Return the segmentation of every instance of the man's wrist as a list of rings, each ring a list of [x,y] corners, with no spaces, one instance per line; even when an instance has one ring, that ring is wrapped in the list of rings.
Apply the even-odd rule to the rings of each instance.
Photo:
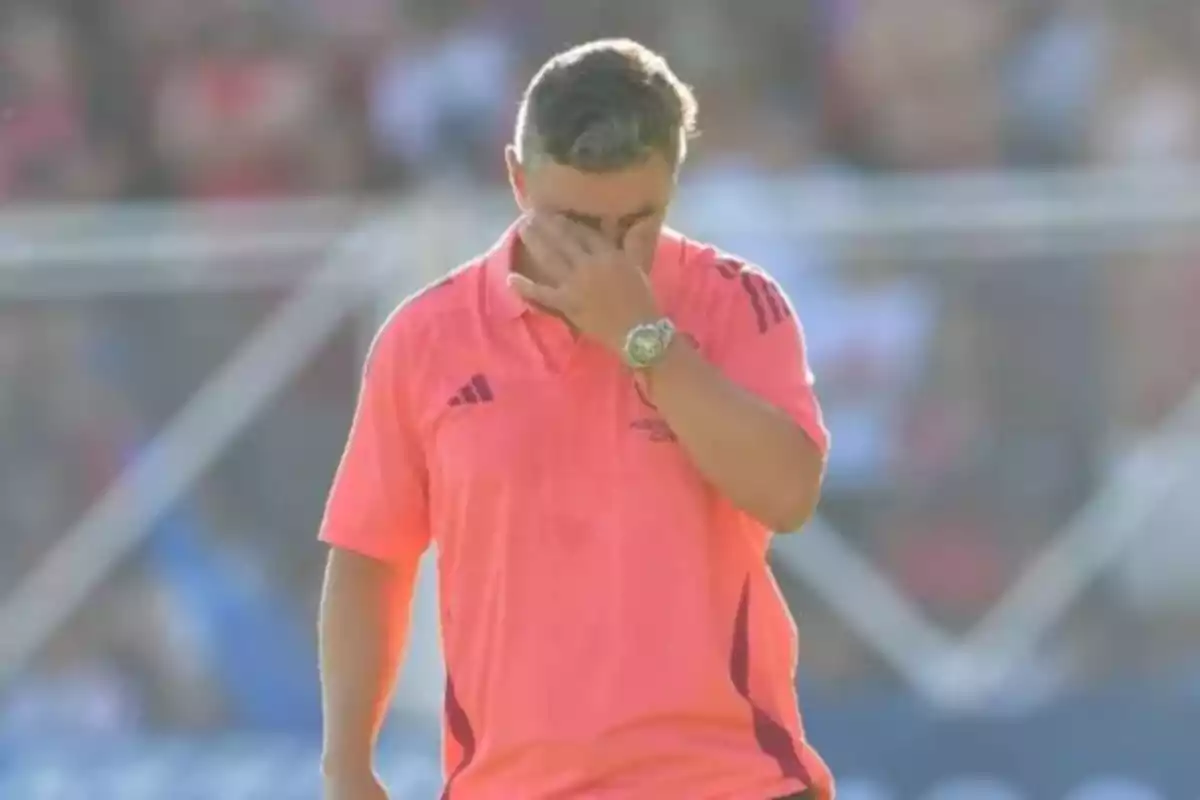
[[[676,328],[672,320],[665,316],[655,316],[630,327],[625,334],[619,353],[623,361],[628,367],[640,371],[644,371],[651,368],[665,356],[676,336]]]
[[[656,396],[661,390],[662,386],[677,382],[681,376],[685,376],[690,370],[689,365],[701,356],[687,336],[675,335],[661,357],[655,363],[644,369],[637,372],[637,377],[650,400],[658,404]]]
[[[337,752],[323,754],[321,760],[321,774],[327,780],[349,779],[372,775],[374,771],[373,757],[369,754],[349,754]]]

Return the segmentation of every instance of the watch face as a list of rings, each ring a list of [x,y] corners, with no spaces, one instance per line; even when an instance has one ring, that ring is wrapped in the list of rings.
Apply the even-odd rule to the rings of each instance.
[[[642,325],[635,328],[627,338],[624,350],[624,356],[627,363],[637,369],[647,368],[663,357],[672,340],[675,330],[670,320],[665,318],[656,323]]]
[[[642,364],[651,362],[657,358],[662,346],[662,339],[657,330],[652,328],[645,328],[636,332],[629,343],[629,355],[634,362]]]

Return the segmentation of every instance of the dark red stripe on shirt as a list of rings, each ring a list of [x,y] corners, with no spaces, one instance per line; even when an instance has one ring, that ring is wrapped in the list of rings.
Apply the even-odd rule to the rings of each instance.
[[[719,259],[714,265],[719,274],[724,278],[728,280],[736,279],[741,273],[742,269],[742,264],[734,259]]]
[[[455,779],[471,764],[476,752],[476,740],[472,726],[456,695],[452,678],[448,673],[445,692],[445,719],[448,730],[462,750],[462,757],[453,772],[447,779],[441,800],[450,800],[452,786]]]
[[[764,278],[759,278],[770,310],[773,321],[777,324],[782,322],[785,317],[786,304],[780,295],[777,288],[769,281]]]
[[[769,328],[766,312],[755,278],[751,273],[746,272],[741,275],[741,284],[749,299],[756,317],[757,327],[760,333],[765,333]]]
[[[798,756],[792,737],[782,725],[773,719],[754,702],[750,690],[750,648],[749,623],[750,581],[748,577],[743,586],[735,619],[734,632],[730,660],[730,675],[737,692],[745,699],[752,712],[755,735],[758,746],[767,755],[774,759],[785,777],[798,779],[808,786],[814,785],[811,777]]]

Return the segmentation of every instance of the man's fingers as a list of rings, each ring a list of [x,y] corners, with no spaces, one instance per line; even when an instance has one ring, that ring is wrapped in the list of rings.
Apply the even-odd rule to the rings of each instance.
[[[535,224],[543,227],[546,233],[576,264],[585,263],[594,255],[602,253],[607,244],[597,230],[561,214],[549,214],[541,215],[535,214]]]
[[[547,273],[549,277],[560,280],[569,275],[574,265],[569,252],[563,249],[556,238],[545,227],[534,220],[528,220],[521,226],[520,233],[522,242],[539,267]]]
[[[621,247],[628,263],[641,269],[650,268],[654,261],[657,249],[661,224],[658,218],[650,218],[641,220],[630,227],[623,237]]]
[[[594,252],[594,242],[587,234],[595,232],[586,227],[560,215],[534,214],[530,222],[529,226],[557,249],[574,266],[586,261]]]
[[[626,233],[622,242],[622,249],[627,252],[640,253],[644,251],[651,254],[657,244],[659,221],[655,218],[645,218],[633,225]]]
[[[510,273],[508,277],[508,284],[517,294],[530,303],[561,312],[566,311],[563,307],[563,298],[561,290],[552,287],[537,283],[525,276],[517,273]]]
[[[562,236],[569,238],[581,251],[591,255],[600,255],[605,254],[613,250],[613,244],[598,230],[590,226],[561,217],[554,220],[554,226]]]

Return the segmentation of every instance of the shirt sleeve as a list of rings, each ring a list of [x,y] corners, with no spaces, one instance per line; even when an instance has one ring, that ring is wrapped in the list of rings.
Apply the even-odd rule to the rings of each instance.
[[[426,461],[411,409],[410,395],[403,376],[406,358],[395,317],[377,336],[368,357],[350,434],[329,495],[319,537],[328,544],[387,562],[419,558],[430,542]]]
[[[802,428],[825,456],[829,447],[829,436],[814,388],[814,377],[808,365],[802,326],[790,301],[775,280],[755,267],[726,262],[719,270],[724,282],[722,297],[726,308],[714,316],[725,321],[714,348],[716,365],[734,382],[787,414]]]

